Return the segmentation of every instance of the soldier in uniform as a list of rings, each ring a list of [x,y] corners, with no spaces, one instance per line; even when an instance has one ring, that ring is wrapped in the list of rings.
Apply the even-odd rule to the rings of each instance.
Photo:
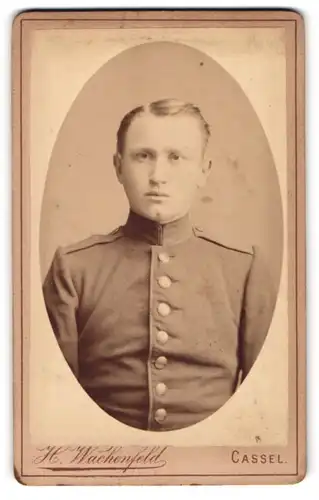
[[[86,392],[107,414],[132,427],[153,431],[165,431],[182,428],[196,423],[211,415],[224,405],[251,369],[265,340],[274,308],[275,298],[266,267],[257,248],[230,245],[214,239],[213,235],[192,226],[189,213],[197,189],[204,185],[211,167],[206,150],[211,131],[198,106],[173,99],[164,99],[134,109],[123,118],[117,134],[117,145],[114,161],[117,176],[126,193],[130,208],[126,222],[110,234],[93,236],[79,243],[57,250],[43,286],[45,302],[55,336],[71,369]]]

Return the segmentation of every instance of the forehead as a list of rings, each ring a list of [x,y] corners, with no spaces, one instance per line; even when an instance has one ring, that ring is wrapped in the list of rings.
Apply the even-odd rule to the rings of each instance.
[[[199,119],[195,116],[187,114],[174,115],[168,116],[157,116],[149,113],[135,117],[128,129],[125,142],[127,147],[150,147],[157,148],[166,147],[179,148],[202,147],[204,136],[202,126]]]

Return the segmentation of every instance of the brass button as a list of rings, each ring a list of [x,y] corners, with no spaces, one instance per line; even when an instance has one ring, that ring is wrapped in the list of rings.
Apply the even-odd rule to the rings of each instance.
[[[169,305],[166,303],[162,302],[158,304],[157,310],[160,315],[164,317],[169,315],[171,311],[171,309]]]
[[[164,408],[160,408],[156,410],[155,415],[155,419],[158,423],[162,423],[166,418],[167,416],[167,412]]]
[[[168,341],[168,336],[167,332],[163,331],[164,330],[159,330],[156,335],[157,342],[163,345]]]
[[[167,390],[167,386],[163,383],[158,383],[155,388],[155,391],[157,396],[161,396],[165,394]]]
[[[167,276],[160,276],[158,279],[158,283],[161,288],[165,288],[165,289],[170,287],[172,283],[170,278]]]
[[[169,255],[165,252],[163,252],[158,254],[158,258],[160,261],[160,262],[164,263],[168,263],[170,259]]]
[[[167,358],[164,356],[159,356],[155,361],[155,367],[158,369],[163,369],[167,364]]]

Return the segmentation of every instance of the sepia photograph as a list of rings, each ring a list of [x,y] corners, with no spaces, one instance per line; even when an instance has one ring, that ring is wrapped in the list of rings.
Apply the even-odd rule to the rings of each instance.
[[[23,382],[15,393],[15,475],[23,484],[109,484],[120,479],[122,484],[190,484],[196,477],[200,484],[265,483],[297,482],[304,473],[304,404],[300,398],[304,369],[303,270],[295,261],[303,262],[303,219],[297,213],[303,191],[303,115],[298,113],[303,104],[302,58],[303,36],[301,16],[292,12],[138,12],[53,12],[24,13],[15,19],[13,44],[15,93],[13,120],[16,125],[14,167],[15,196],[16,282],[15,323],[15,377]]]

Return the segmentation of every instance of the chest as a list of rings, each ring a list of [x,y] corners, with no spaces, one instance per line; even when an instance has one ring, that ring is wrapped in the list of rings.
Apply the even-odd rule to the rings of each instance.
[[[203,254],[194,259],[194,248],[183,246],[171,247],[151,246],[146,249],[127,249],[113,259],[106,260],[105,266],[91,282],[89,273],[84,277],[78,319],[78,330],[82,343],[99,346],[111,356],[117,355],[146,353],[151,342],[160,354],[162,345],[156,345],[157,332],[164,332],[171,339],[164,348],[170,350],[172,355],[189,356],[191,352],[204,361],[213,352],[234,352],[237,347],[237,341],[244,287],[244,275],[230,280],[217,256]]]

